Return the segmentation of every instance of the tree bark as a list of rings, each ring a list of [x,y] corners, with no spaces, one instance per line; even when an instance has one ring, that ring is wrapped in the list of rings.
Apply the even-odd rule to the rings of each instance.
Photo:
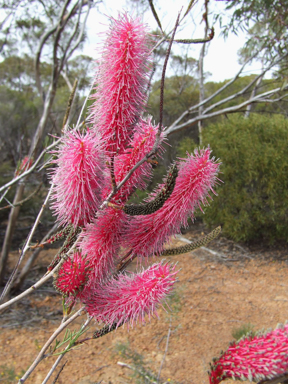
[[[9,216],[8,223],[6,230],[2,249],[0,263],[0,285],[2,284],[5,275],[7,262],[9,253],[11,246],[12,238],[17,220],[20,209],[20,204],[19,206],[13,207],[10,212]],[[14,204],[22,200],[23,195],[25,187],[25,181],[21,180],[17,187],[13,202]]]

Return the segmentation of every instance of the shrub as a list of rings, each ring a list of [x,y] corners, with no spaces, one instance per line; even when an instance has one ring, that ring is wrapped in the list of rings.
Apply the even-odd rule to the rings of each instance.
[[[254,329],[254,325],[250,323],[246,323],[248,324],[244,324],[239,327],[233,329],[232,332],[232,337],[237,341],[246,336],[250,336],[254,337],[256,336],[256,332]]]
[[[249,241],[255,239],[261,239],[272,243],[278,240],[288,240],[288,159],[287,155],[288,139],[288,120],[281,116],[272,117],[257,115],[246,119],[241,116],[234,116],[227,118],[216,124],[210,125],[204,130],[203,138],[206,145],[212,145],[214,156],[221,158],[222,164],[221,169],[222,173],[221,178],[224,182],[219,196],[207,210],[204,219],[208,225],[222,224],[224,234],[237,241]]]

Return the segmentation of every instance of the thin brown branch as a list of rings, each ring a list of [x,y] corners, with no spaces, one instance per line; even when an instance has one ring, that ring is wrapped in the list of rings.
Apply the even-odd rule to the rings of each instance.
[[[79,26],[83,4],[83,0],[81,0],[79,5],[78,1],[71,10],[68,16],[67,17],[66,22],[63,26],[64,29],[65,25],[74,14],[74,11],[75,13],[77,8],[78,10],[78,15],[77,20],[74,26],[74,28],[67,43],[65,48],[62,53],[61,58],[58,62],[58,68],[59,74],[62,70],[67,60],[68,56],[68,51],[71,44],[73,40],[77,33]]]
[[[35,62],[35,68],[36,86],[37,88],[39,93],[43,99],[43,92],[41,83],[40,66],[40,61],[41,55],[44,45],[50,36],[56,31],[57,27],[57,25],[55,25],[41,37],[37,52],[36,51]]]
[[[204,58],[205,54],[206,44],[204,43],[201,48],[200,53],[198,65],[199,88],[199,105],[204,99]],[[208,1],[210,0],[205,0],[205,11],[203,15],[203,19],[205,23],[205,27],[204,34],[205,38],[207,38],[208,28],[209,28],[208,19]],[[198,122],[198,130],[199,144],[202,145],[202,122],[200,119]],[[203,107],[204,106],[200,105],[198,110],[198,114],[201,115],[203,111]],[[212,38],[214,34],[213,32],[213,34]]]
[[[67,59],[71,57],[74,52],[78,47],[82,40],[84,34],[85,28],[90,10],[91,8],[92,1],[90,0],[86,1],[84,1],[83,6],[87,4],[88,4],[88,8],[83,22],[82,25],[80,32],[76,41],[73,47],[72,47],[67,55]]]
[[[76,89],[78,84],[78,80],[76,79],[75,79],[72,90],[71,91],[68,102],[65,114],[63,121],[62,129],[62,133],[65,129],[65,127],[69,117],[71,108],[75,95]]]
[[[64,368],[68,361],[67,359],[66,361],[61,367],[57,375],[53,381],[53,383],[51,384],[56,384],[57,381],[60,376],[60,375],[62,372]],[[65,355],[60,355],[58,359],[59,359],[59,363],[61,360],[62,356],[63,356]]]
[[[149,5],[155,20],[156,20],[157,23],[159,27],[163,34],[163,31],[161,23],[157,13],[154,6],[153,1],[154,0],[147,0],[149,1]]]
[[[12,204],[10,204],[6,206],[0,208],[0,211],[9,208],[19,206],[28,201],[35,195],[38,193],[41,188],[43,184],[42,181],[35,190],[29,195],[24,199],[16,203]]]
[[[239,111],[246,106],[251,103],[258,103],[262,102],[262,97],[268,96],[272,96],[278,92],[283,91],[283,88],[280,88],[280,87],[273,90],[260,94],[256,96],[252,99],[246,100],[246,101],[235,106],[225,108],[221,110],[216,111],[206,115],[206,111],[203,112],[203,115],[200,115],[193,118],[182,124],[177,125],[172,128],[173,129],[169,128],[165,133],[168,135],[172,133],[196,124],[199,120],[205,120],[218,116]],[[287,85],[284,90],[288,90],[288,86]],[[271,101],[269,102],[273,102],[274,99],[270,99]],[[288,96],[288,94],[284,94],[286,95],[282,97],[284,97]],[[275,99],[276,103],[277,99]]]
[[[195,0],[190,0],[190,1],[184,14],[183,18],[185,18],[190,11],[195,2]]]
[[[159,123],[159,127],[158,129],[156,141],[158,140],[159,141],[162,130],[163,114],[164,93],[165,78],[167,66],[172,46],[175,35],[179,22],[180,17],[180,13],[179,13],[177,18],[169,45],[168,49],[167,50],[165,59],[162,71],[161,81],[160,94],[160,100]],[[157,146],[158,148],[158,143]]]
[[[71,0],[66,0],[62,8],[59,19],[53,45],[53,60],[52,81],[51,79],[52,88],[55,89],[56,87],[57,81],[61,71],[63,67],[64,62],[63,58],[61,58],[61,62],[62,66],[59,65],[59,61],[57,55],[59,44],[60,39],[63,31],[66,25],[71,17],[74,13],[77,7],[78,1],[72,8],[68,14],[67,12],[67,8]]]
[[[115,177],[114,160],[114,156],[112,156],[111,159],[109,166],[110,170],[111,180],[113,191],[115,191],[117,187]]]

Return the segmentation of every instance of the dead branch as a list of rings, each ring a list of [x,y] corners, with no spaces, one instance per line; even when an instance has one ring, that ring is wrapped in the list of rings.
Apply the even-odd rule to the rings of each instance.
[[[29,195],[24,199],[14,204],[10,204],[6,206],[0,208],[0,211],[9,208],[19,206],[28,201],[35,195],[39,192],[43,184],[42,181],[35,190]]]
[[[170,127],[164,132],[168,135],[176,131],[186,128],[195,124],[200,120],[206,120],[214,117],[239,111],[243,108],[252,103],[258,103],[262,102],[262,97],[272,96],[278,92],[288,90],[288,85],[284,89],[279,87],[274,89],[255,96],[255,97],[239,104],[235,106],[225,108],[221,110],[216,111],[206,115],[206,111],[203,112],[203,115],[197,116],[193,118],[182,124],[177,125],[172,128]],[[272,103],[277,101],[277,99],[270,99],[271,104]],[[284,94],[283,98],[288,96],[288,94]]]
[[[163,31],[161,23],[157,13],[154,7],[153,1],[151,0],[149,0],[149,5],[155,20],[156,20],[157,23],[159,27],[163,34]]]
[[[223,114],[237,111],[251,103],[260,102],[259,98],[260,99],[268,95],[271,96],[275,94],[280,91],[286,90],[287,86],[283,88],[275,88],[275,89],[250,98],[250,100],[235,106],[221,110],[208,114],[208,112],[220,106],[225,103],[245,94],[259,79],[263,77],[265,73],[271,69],[274,66],[278,64],[287,57],[287,53],[271,63],[257,76],[246,86],[241,90],[213,104],[204,110],[199,117],[194,117],[183,124],[179,124],[183,119],[185,117],[198,109],[202,105],[206,104],[236,81],[239,77],[245,67],[253,58],[251,58],[245,62],[239,71],[232,80],[227,83],[216,92],[208,98],[196,105],[191,107],[187,110],[176,120],[167,128],[165,132],[168,135],[176,131],[187,127],[192,125],[196,123],[200,120],[203,120]]]
[[[183,118],[199,108],[199,107],[203,106],[209,102],[214,98],[217,96],[231,85],[238,79],[245,68],[252,60],[254,56],[253,57],[248,59],[242,66],[235,76],[214,93],[212,95],[205,99],[201,102],[191,107],[180,115],[167,130],[177,125]]]
[[[57,328],[57,329],[51,336],[47,341],[39,353],[37,357],[29,368],[19,381],[18,384],[23,384],[30,375],[41,361],[46,358],[45,353],[46,351],[59,334],[72,322],[78,317],[82,315],[84,308],[82,308],[79,310],[72,316]]]

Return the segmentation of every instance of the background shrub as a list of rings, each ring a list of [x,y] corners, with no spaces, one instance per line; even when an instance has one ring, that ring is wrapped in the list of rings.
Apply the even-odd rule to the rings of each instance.
[[[225,182],[221,187],[221,193],[205,211],[204,221],[209,225],[213,226],[221,224],[225,235],[237,241],[249,241],[255,239],[263,239],[272,243],[278,240],[288,240],[288,159],[287,155],[288,141],[288,120],[281,116],[274,116],[270,117],[258,115],[247,118],[240,116],[232,116],[228,118],[223,118],[220,122],[206,127],[203,133],[203,139],[204,145],[210,145],[215,156],[220,158],[222,163],[220,178]]]

